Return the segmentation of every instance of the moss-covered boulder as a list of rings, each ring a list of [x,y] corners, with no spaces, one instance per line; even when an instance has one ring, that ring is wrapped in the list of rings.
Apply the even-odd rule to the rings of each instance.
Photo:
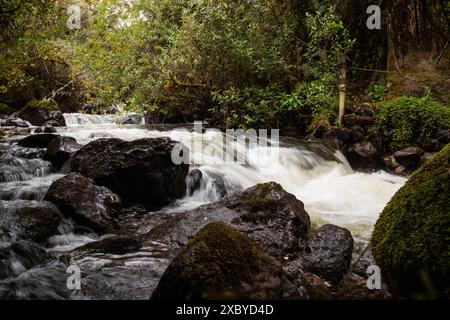
[[[195,235],[174,259],[167,269],[150,299],[157,300],[245,299],[277,299],[298,297],[296,288],[284,277],[281,265],[260,248],[255,242],[223,222],[215,222],[207,225]]]
[[[398,191],[385,208],[376,224],[372,238],[372,248],[375,259],[387,276],[390,287],[394,294],[411,298],[432,298],[450,296],[450,188],[450,145],[447,145],[441,152],[415,172],[408,182]]]
[[[269,254],[276,259],[283,260],[286,256],[294,258],[299,254],[302,248],[301,244],[306,241],[307,235],[310,225],[310,218],[304,208],[304,204],[293,195],[284,190],[280,184],[271,182],[253,186],[239,193],[230,194],[219,201],[201,206],[193,210],[177,214],[152,228],[147,235],[149,240],[166,244],[177,249],[185,245],[191,237],[195,235],[201,228],[210,223],[220,221],[230,224],[256,242]]]
[[[65,126],[66,124],[65,119],[59,107],[55,101],[51,100],[33,100],[28,102],[24,108],[20,110],[18,115],[20,118],[30,122],[31,124],[36,126],[40,126],[44,125],[47,121],[51,121],[56,124],[59,124],[59,126]]]

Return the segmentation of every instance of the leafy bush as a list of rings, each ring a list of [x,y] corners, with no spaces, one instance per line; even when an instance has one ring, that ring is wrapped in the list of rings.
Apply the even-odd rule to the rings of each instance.
[[[375,82],[374,84],[373,82],[369,88],[369,97],[370,101],[375,102],[381,102],[384,100],[387,89],[386,84],[383,82]]]
[[[430,139],[435,132],[442,128],[446,128],[450,126],[450,106],[441,104],[432,100],[431,97],[427,96],[420,98],[402,96],[380,104],[380,109],[375,116],[375,123],[374,127],[381,130],[388,136],[390,136],[390,148],[392,152],[414,144],[418,141]]]

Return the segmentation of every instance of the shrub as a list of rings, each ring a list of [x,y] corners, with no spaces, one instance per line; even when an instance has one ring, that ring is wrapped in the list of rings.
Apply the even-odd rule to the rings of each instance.
[[[450,127],[450,106],[441,104],[432,100],[429,96],[419,98],[402,96],[380,104],[380,109],[375,116],[375,123],[374,127],[380,130],[390,137],[390,151],[395,151],[414,144],[420,140],[428,140],[438,129]]]

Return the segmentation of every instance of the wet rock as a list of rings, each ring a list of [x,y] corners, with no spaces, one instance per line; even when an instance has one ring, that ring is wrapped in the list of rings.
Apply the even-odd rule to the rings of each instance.
[[[335,127],[332,127],[324,134],[322,138],[325,139],[336,138],[343,142],[344,144],[348,142],[351,136],[352,132],[350,129],[343,127],[333,126]]]
[[[373,124],[373,118],[369,116],[363,115],[351,114],[347,114],[349,115],[345,115],[343,120],[345,125],[349,127],[350,127],[357,125],[366,128]]]
[[[284,272],[288,280],[289,280],[296,286],[298,290],[300,295],[305,299],[320,300],[326,300],[332,298],[332,293],[330,289],[330,284],[318,276],[314,274],[301,269],[297,263],[292,262],[287,264],[283,268]]]
[[[198,233],[174,259],[165,272],[152,295],[151,300],[174,300],[245,299],[265,300],[276,299],[285,299],[297,297],[295,287],[284,278],[281,265],[260,248],[250,239],[236,230],[222,222],[210,223],[202,229]]]
[[[62,216],[58,209],[48,204],[40,203],[39,205],[30,207],[21,207],[17,209],[16,213],[19,225],[21,226],[19,236],[23,239],[32,240],[38,242],[44,241],[48,238],[56,233],[58,227],[62,220]]]
[[[382,159],[386,167],[393,171],[394,171],[399,167],[401,166],[396,160],[394,156],[392,155],[384,155]]]
[[[63,136],[57,136],[48,144],[47,149],[44,155],[44,160],[50,161],[55,167],[59,170],[63,165],[70,157],[74,153],[82,147],[80,144],[78,144],[75,138]]]
[[[194,192],[201,189],[202,183],[203,174],[201,173],[203,172],[198,169],[193,169],[188,175],[187,179],[188,195],[192,196]]]
[[[444,129],[438,130],[438,131],[436,135],[439,141],[442,145],[444,145],[450,142],[450,129],[446,128],[448,129]]]
[[[383,135],[380,130],[376,129],[374,129],[373,131],[372,129],[370,136],[369,135],[369,140],[377,151],[381,155],[385,153],[385,140]]]
[[[55,234],[58,226],[61,220],[61,216],[56,208],[50,203],[32,201],[18,200],[16,201],[0,201],[0,216],[1,220],[0,227],[0,241],[9,243],[20,240],[31,240],[40,242]]]
[[[57,131],[57,129],[51,126],[45,126],[45,128],[43,130],[44,133],[56,133]]]
[[[417,147],[409,147],[404,149],[403,149],[394,153],[394,156],[398,163],[411,170],[413,170],[419,167],[420,163],[420,159],[424,152],[421,148]]]
[[[295,196],[287,192],[278,184],[273,183],[260,184],[245,190],[241,193],[234,193],[217,202],[205,205],[191,211],[178,214],[151,229],[147,235],[148,239],[168,244],[173,247],[178,248],[186,244],[188,240],[192,236],[208,223],[222,221],[230,224],[253,239],[268,253],[277,258],[298,254],[300,247],[300,242],[305,239],[310,225],[309,217],[305,210],[302,202],[297,200]]]
[[[355,143],[363,141],[365,135],[365,131],[361,126],[357,125],[353,126],[352,126],[350,130],[351,132],[351,141]]]
[[[155,139],[142,139],[129,142],[118,139],[100,139],[90,143],[75,153],[72,159],[72,171],[80,173],[93,179],[96,184],[108,187],[120,195],[125,204],[143,203],[155,207],[162,206],[175,199],[183,197],[186,191],[186,184],[185,179],[188,173],[189,165],[185,164],[175,165],[172,160],[171,153],[177,143],[169,138],[157,138]]]
[[[58,135],[52,134],[34,134],[36,135],[31,135],[19,141],[18,144],[20,146],[30,148],[47,148],[48,144],[55,138],[59,136]]]
[[[44,262],[49,259],[49,256],[44,249],[30,242],[24,241],[18,241],[7,247],[0,248],[0,279],[15,277],[29,269]]]
[[[376,265],[376,263],[372,253],[372,250],[370,244],[364,249],[364,250],[361,255],[352,266],[351,269],[352,272],[364,278],[367,278],[367,274],[366,272],[369,266]]]
[[[345,154],[350,164],[354,169],[359,170],[375,170],[380,168],[380,158],[378,153],[374,146],[369,142],[364,142],[358,143],[352,145],[346,150]]]
[[[45,263],[25,272],[24,272],[17,277],[0,281],[0,299],[5,300],[64,300],[71,299],[71,291],[67,288],[66,284],[68,276],[66,272],[66,267],[63,263],[54,261]]]
[[[32,125],[39,126],[43,126],[47,121],[52,120],[59,126],[66,126],[65,119],[61,111],[57,105],[54,101],[30,101],[23,109],[19,111],[18,116],[23,119],[30,122]]]
[[[72,173],[64,177],[53,182],[44,198],[47,201],[54,203],[60,210],[64,216],[71,218],[80,225],[90,228],[99,232],[111,232],[119,228],[112,214],[111,208],[120,204],[120,197],[105,187],[95,186],[92,180],[76,173]]]
[[[25,128],[29,127],[29,123],[21,119],[14,116],[11,116],[9,117],[3,121],[2,122],[2,126],[9,126],[16,127]]]
[[[325,225],[318,229],[318,230],[308,242],[307,254],[292,263],[298,267],[298,268],[318,275],[324,279],[329,281],[335,284],[339,283],[343,276],[348,270],[350,265],[354,241],[352,235],[348,230],[332,225]]]
[[[430,161],[434,157],[436,153],[425,153],[421,156],[420,161],[420,165],[422,165]]]
[[[194,169],[188,174],[187,181],[188,195],[191,196],[197,191],[206,191],[208,200],[212,201],[216,201],[231,193],[240,191],[243,189],[239,186],[234,184],[229,181],[222,175],[206,170],[202,171],[198,169]]]
[[[438,139],[427,139],[424,141],[419,141],[419,146],[424,150],[428,152],[436,152],[440,150],[440,144]]]
[[[108,253],[120,255],[136,252],[143,246],[140,240],[134,237],[130,236],[114,236],[105,239],[89,243],[74,250],[78,252],[86,253]]]

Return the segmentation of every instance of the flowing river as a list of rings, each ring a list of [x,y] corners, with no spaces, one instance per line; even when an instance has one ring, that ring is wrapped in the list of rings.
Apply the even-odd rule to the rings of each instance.
[[[247,151],[246,157],[263,159],[264,164],[245,165],[236,163],[216,164],[220,153],[212,154],[203,154],[203,148],[192,149],[191,158],[195,160],[203,159],[203,164],[191,166],[191,170],[198,169],[202,172],[205,179],[200,189],[180,200],[161,210],[156,214],[169,214],[175,212],[182,212],[219,199],[220,192],[212,181],[212,176],[217,175],[222,176],[228,192],[244,189],[259,183],[274,181],[282,185],[284,189],[293,194],[304,203],[314,226],[330,223],[349,229],[358,242],[364,242],[368,240],[379,214],[396,191],[405,183],[406,179],[383,171],[371,173],[354,172],[341,152],[331,150],[318,142],[297,140],[292,138],[280,138],[280,145],[276,153],[271,150],[275,146],[259,147]],[[8,217],[8,212],[26,203],[40,203],[52,182],[68,173],[70,169],[66,166],[57,173],[51,172],[49,163],[40,159],[37,154],[43,150],[19,148],[14,142],[23,137],[15,136],[0,143],[0,163],[2,170],[0,174],[0,224],[4,224]],[[121,256],[92,256],[80,258],[80,263],[93,272],[109,264],[116,259],[127,260],[119,267],[113,268],[96,275],[95,280],[90,283],[96,294],[76,298],[147,298],[144,292],[155,283],[167,264],[166,260],[159,258],[164,249],[157,244],[136,254]],[[100,138],[117,138],[128,140],[166,136],[181,142],[189,147],[198,144],[205,146],[210,150],[220,151],[225,136],[221,132],[208,132],[204,134],[182,130],[158,131],[142,125],[117,125],[118,117],[77,114],[65,114],[67,127],[58,128],[58,134],[73,137],[83,145]],[[65,252],[100,238],[94,234],[78,234],[69,220],[64,222],[60,227],[60,234],[49,239],[49,251]],[[108,295],[100,284],[104,277],[115,278],[114,287],[127,287],[118,294]],[[0,247],[4,247],[14,241],[14,236],[4,236],[0,231]],[[241,153],[246,152],[243,143],[232,141],[234,150]],[[154,274],[148,274],[146,263],[159,270]],[[141,223],[142,232],[147,229],[145,223]],[[47,271],[57,277],[57,271]],[[0,283],[0,294],[3,287]],[[131,289],[132,295],[127,294]]]

